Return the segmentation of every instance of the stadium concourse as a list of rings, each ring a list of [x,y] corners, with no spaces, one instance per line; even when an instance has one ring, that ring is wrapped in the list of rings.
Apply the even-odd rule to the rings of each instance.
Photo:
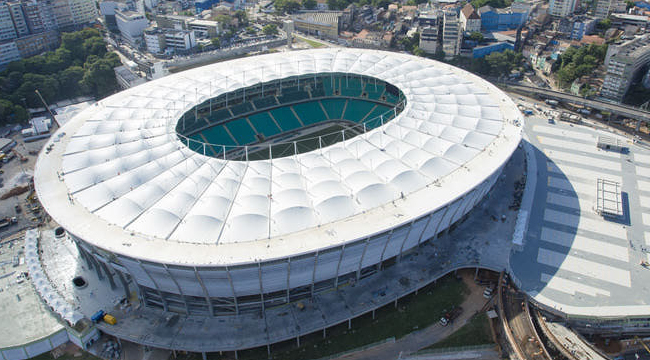
[[[456,249],[456,243],[491,242],[475,233],[462,241],[444,233],[468,219],[468,214],[494,189],[498,179],[510,178],[512,188],[516,174],[506,175],[503,171],[520,143],[523,117],[508,95],[478,77],[442,63],[408,55],[371,50],[325,49],[266,55],[223,62],[165,77],[108,97],[64,124],[40,155],[35,170],[35,189],[44,208],[66,231],[71,246],[44,253],[42,261],[49,278],[87,318],[100,307],[120,315],[117,326],[98,325],[104,331],[138,343],[164,348],[206,352],[240,349],[271,344],[332,326],[373,310],[414,291],[457,267],[475,266],[480,260],[476,244]],[[75,272],[84,274],[90,284],[82,289],[68,284]],[[493,270],[504,268],[504,255],[494,257]],[[507,234],[514,220],[494,228]],[[129,300],[138,311],[125,311],[123,299]],[[493,207],[507,209],[508,203],[494,201]],[[435,264],[440,271],[419,272]],[[455,250],[441,259],[442,248]],[[71,256],[66,262],[58,260],[63,252]],[[291,311],[299,303],[304,311]],[[466,255],[453,262],[456,253]]]

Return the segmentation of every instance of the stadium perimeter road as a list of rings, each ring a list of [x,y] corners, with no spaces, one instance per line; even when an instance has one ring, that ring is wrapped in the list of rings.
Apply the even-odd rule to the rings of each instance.
[[[526,132],[536,151],[538,179],[523,252],[512,252],[510,265],[518,286],[528,293],[534,302],[568,316],[593,317],[630,317],[650,314],[650,271],[639,265],[641,260],[649,260],[650,236],[650,151],[616,135],[584,125],[574,125],[562,122],[551,124],[539,117],[528,117],[526,123]],[[596,183],[598,177],[618,182],[622,185],[623,218],[617,221],[607,220],[595,213]],[[599,135],[615,136],[629,146],[629,152],[622,153],[597,149],[596,142]]]

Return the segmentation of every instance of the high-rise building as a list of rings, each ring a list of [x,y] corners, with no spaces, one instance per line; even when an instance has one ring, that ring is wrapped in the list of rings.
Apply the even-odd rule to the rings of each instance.
[[[57,24],[59,28],[66,28],[71,27],[75,25],[72,15],[68,0],[51,0],[50,6],[53,14],[55,18]]]
[[[9,40],[16,38],[17,36],[16,30],[14,26],[12,18],[11,13],[8,6],[4,2],[0,2],[0,41]]]
[[[650,63],[650,34],[646,34],[619,44],[611,44],[608,48],[604,63],[607,67],[606,74],[601,90],[601,96],[618,101],[622,101],[634,80],[638,79],[641,70]]]
[[[462,34],[461,25],[457,14],[454,11],[444,12],[444,17],[442,42],[442,46],[446,59],[460,54],[460,50],[462,38]]]
[[[29,35],[29,30],[23,11],[22,7],[20,2],[9,2],[5,4],[9,9],[16,32],[18,37]]]
[[[576,0],[550,0],[549,10],[548,11],[551,16],[561,17],[565,17],[571,15],[575,10],[576,4]]]
[[[611,13],[626,13],[626,3],[621,0],[597,0],[596,3],[594,14],[596,18],[603,19],[607,18]]]
[[[73,22],[76,25],[87,24],[94,23],[97,19],[99,15],[97,8],[93,0],[68,0],[71,14]]]

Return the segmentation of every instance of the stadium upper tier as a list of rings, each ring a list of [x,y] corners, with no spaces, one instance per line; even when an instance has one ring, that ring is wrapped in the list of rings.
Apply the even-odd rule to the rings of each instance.
[[[180,140],[190,148],[204,155],[230,160],[255,160],[276,159],[325,147],[379,127],[399,114],[404,106],[404,96],[397,88],[376,78],[354,74],[340,74],[330,73],[300,75],[258,84],[223,94],[195,106],[183,115],[176,127]]]
[[[520,141],[522,116],[512,101],[496,87],[474,75],[438,62],[399,53],[346,49],[325,49],[264,55],[223,62],[171,75],[110,96],[77,115],[57,132],[40,155],[35,170],[35,188],[46,211],[73,236],[103,251],[158,263],[199,266],[247,264],[305,254],[365,239],[409,224],[419,228],[404,234],[399,250],[408,249],[445,228],[472,207],[488,189]],[[337,76],[339,96],[383,102],[387,108],[401,106],[397,116],[362,133],[307,152],[296,151],[290,156],[254,161],[231,161],[190,149],[177,131],[179,123],[196,108],[196,119],[206,103],[223,95],[250,88],[284,79],[296,79],[307,75],[322,79]],[[264,126],[285,126],[269,120],[282,113],[301,122],[320,122],[325,114],[345,120],[345,111],[331,99],[318,99],[322,113],[310,114],[309,101],[298,107],[299,101],[315,98],[313,93],[306,98],[279,99],[283,95],[277,92],[272,100],[268,95],[220,108],[235,119],[247,118],[245,124],[224,123],[230,132],[253,125],[243,143],[260,142],[258,136]],[[376,79],[399,90],[394,99],[382,98],[382,93],[340,87],[346,76],[364,90]],[[257,106],[274,110],[254,113]],[[363,117],[378,113],[370,107]],[[281,107],[283,100],[294,105]],[[297,92],[306,90],[297,84]]]

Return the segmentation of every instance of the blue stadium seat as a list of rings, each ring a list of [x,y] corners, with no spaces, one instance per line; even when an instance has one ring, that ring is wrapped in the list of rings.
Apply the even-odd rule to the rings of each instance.
[[[280,133],[281,131],[273,121],[268,112],[262,112],[248,117],[250,121],[260,135],[261,133],[265,137],[269,137]]]
[[[255,133],[248,123],[245,118],[241,118],[227,123],[226,125],[232,135],[235,139],[239,145],[244,145],[252,143],[257,142],[257,138],[255,137]]]
[[[313,124],[327,120],[327,118],[320,105],[317,101],[313,102],[297,104],[293,105],[294,110],[304,124],[307,125]]]
[[[268,96],[266,97],[254,100],[253,101],[254,104],[258,111],[259,110],[265,109],[267,108],[278,105],[278,104],[274,96]]]
[[[218,110],[213,110],[212,115],[207,116],[207,121],[210,123],[217,123],[222,122],[231,118],[232,117],[230,113],[227,109],[223,108]]]
[[[244,103],[229,107],[231,111],[235,116],[254,111],[253,106],[248,102],[244,102]]]
[[[290,108],[286,107],[278,108],[270,111],[270,112],[278,123],[284,132],[285,131],[296,129],[302,126],[296,117],[295,117]]]
[[[342,99],[325,99],[320,101],[321,102],[331,120],[338,120],[342,118],[342,114],[345,104],[346,100]]]
[[[362,86],[361,79],[352,77],[346,79],[344,76],[341,80],[341,95],[345,96],[358,97],[361,95],[362,90]]]
[[[213,144],[224,145],[228,145],[232,146],[237,144],[235,142],[226,131],[223,125],[218,125],[210,128],[201,132],[200,134],[204,136],[208,143]]]
[[[359,122],[371,111],[375,104],[367,102],[355,100],[349,100],[343,116],[343,119],[355,122]]]

